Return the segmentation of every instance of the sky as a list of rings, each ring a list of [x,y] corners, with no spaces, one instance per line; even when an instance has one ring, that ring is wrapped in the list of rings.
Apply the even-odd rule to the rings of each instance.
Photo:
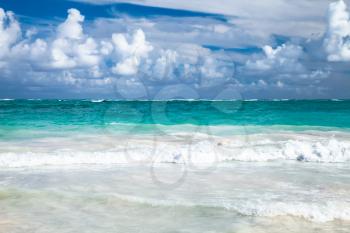
[[[266,0],[262,1],[214,0],[26,0],[0,0],[0,98],[14,98],[18,99],[39,98],[142,99],[342,99],[350,98],[350,0]]]

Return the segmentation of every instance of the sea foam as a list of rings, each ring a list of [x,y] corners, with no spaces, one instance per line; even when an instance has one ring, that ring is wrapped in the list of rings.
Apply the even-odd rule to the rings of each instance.
[[[350,205],[346,204],[342,201],[311,202],[300,202],[284,200],[285,201],[268,201],[260,199],[258,200],[248,200],[230,201],[226,200],[222,202],[210,203],[198,203],[173,200],[155,200],[148,198],[144,198],[133,196],[114,194],[113,196],[122,200],[130,202],[134,202],[146,205],[156,206],[177,207],[191,207],[214,208],[222,208],[230,211],[234,211],[245,216],[250,216],[269,217],[288,216],[302,218],[309,221],[316,222],[327,222],[337,220],[350,221]]]
[[[85,141],[80,138],[75,139],[57,138],[47,141],[41,142],[45,147],[38,149],[35,142],[25,145],[16,143],[12,145],[7,143],[8,150],[0,152],[0,166],[5,167],[40,166],[45,165],[68,165],[91,164],[122,164],[145,163],[166,163],[189,164],[214,164],[222,162],[240,161],[253,162],[286,161],[329,163],[343,163],[350,162],[350,143],[347,139],[331,137],[300,134],[277,134],[241,135],[228,137],[210,136],[203,134],[194,135],[186,134],[171,135],[155,137],[143,136],[134,137],[122,136],[114,138],[98,136],[92,137]]]

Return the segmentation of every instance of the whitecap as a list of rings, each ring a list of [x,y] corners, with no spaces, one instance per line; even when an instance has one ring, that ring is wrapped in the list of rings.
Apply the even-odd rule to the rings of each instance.
[[[100,103],[106,101],[103,99],[97,99],[95,100],[91,100],[91,102],[96,103]]]

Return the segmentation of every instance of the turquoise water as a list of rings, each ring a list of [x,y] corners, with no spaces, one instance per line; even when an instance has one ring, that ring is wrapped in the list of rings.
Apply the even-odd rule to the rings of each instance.
[[[92,100],[9,100],[0,102],[0,161],[6,166],[21,166],[27,164],[86,163],[124,163],[125,150],[139,160],[154,160],[154,149],[166,157],[160,159],[161,162],[177,162],[180,157],[186,160],[195,158],[191,155],[196,154],[196,163],[207,162],[216,154],[220,161],[234,160],[247,161],[289,160],[323,162],[346,162],[350,160],[350,101],[320,100],[256,101],[117,101]],[[100,156],[107,156],[103,160]],[[21,159],[15,157],[20,155]]]
[[[350,228],[350,101],[313,100],[267,101],[102,101],[80,100],[0,100],[0,231],[25,233],[30,232],[56,233],[67,232],[209,232],[270,233],[291,232],[298,233],[323,232],[348,233]]]
[[[350,128],[350,101],[313,100],[311,101],[306,100],[274,101],[169,101],[165,102],[161,101],[110,101],[94,102],[86,100],[67,100],[63,101],[55,100],[14,100],[12,101],[0,101],[0,128],[7,128],[17,127],[24,128],[49,128],[55,126],[86,126],[99,127],[115,123],[150,124],[159,124],[170,125],[183,124],[206,125],[263,125],[319,126],[328,127]]]

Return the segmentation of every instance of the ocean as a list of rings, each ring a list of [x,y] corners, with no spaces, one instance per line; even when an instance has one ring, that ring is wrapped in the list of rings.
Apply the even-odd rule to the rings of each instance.
[[[59,100],[0,100],[0,232],[202,232],[350,232],[350,100],[234,100],[230,101],[184,100],[156,101]]]

